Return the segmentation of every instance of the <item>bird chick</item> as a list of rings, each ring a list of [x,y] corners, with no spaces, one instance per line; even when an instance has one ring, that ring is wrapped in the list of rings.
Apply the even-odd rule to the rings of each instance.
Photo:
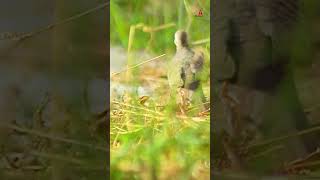
[[[203,68],[204,60],[204,56],[203,52],[199,51],[195,51],[195,53],[191,63],[190,66],[192,73],[197,73],[201,72],[202,68]]]
[[[205,99],[200,82],[199,75],[202,69],[204,60],[204,56],[202,52],[195,52],[189,48],[188,40],[188,36],[186,32],[179,29],[175,34],[174,42],[176,46],[176,53],[169,65],[168,70],[168,79],[171,91],[171,95],[176,95],[178,99],[177,98],[177,103],[179,104],[181,112],[185,115],[186,107],[189,103],[194,103],[197,105],[205,103]],[[205,110],[204,106],[200,109]]]

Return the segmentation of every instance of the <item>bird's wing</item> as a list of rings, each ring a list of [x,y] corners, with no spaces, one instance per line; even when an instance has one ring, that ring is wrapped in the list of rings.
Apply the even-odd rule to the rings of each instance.
[[[184,83],[181,76],[182,76],[183,73],[182,68],[182,61],[181,61],[179,56],[177,55],[175,55],[172,61],[170,61],[167,68],[167,72],[168,80],[170,88],[178,88],[183,86],[184,84]]]
[[[197,73],[201,71],[203,67],[204,61],[204,56],[203,52],[199,51],[195,51],[195,52],[191,60],[190,65],[190,66],[192,73]]]
[[[184,82],[184,88],[191,89],[189,90],[194,90],[198,88],[199,84],[199,79],[197,76],[197,75],[201,69],[203,58],[201,53],[197,53],[193,51],[190,49],[188,49],[184,55],[184,60],[183,69],[182,67],[183,74],[182,78]]]

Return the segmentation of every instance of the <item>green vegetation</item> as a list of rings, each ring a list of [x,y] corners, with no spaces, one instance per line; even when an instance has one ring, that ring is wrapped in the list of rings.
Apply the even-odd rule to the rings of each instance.
[[[111,46],[121,46],[128,51],[127,66],[131,67],[146,59],[136,58],[135,53],[142,50],[153,57],[166,54],[162,57],[115,75],[111,75],[112,82],[128,83],[128,78],[130,87],[136,88],[143,86],[153,89],[152,94],[147,96],[141,96],[136,91],[126,93],[119,98],[111,97],[111,120],[110,124],[111,138],[110,145],[111,153],[111,179],[209,179],[210,161],[210,115],[204,113],[196,116],[188,116],[178,115],[177,104],[169,99],[169,87],[166,77],[166,63],[172,58],[175,48],[173,41],[174,34],[177,29],[184,29],[189,32],[191,43],[194,48],[201,48],[205,55],[205,67],[202,78],[206,99],[210,99],[209,89],[210,31],[209,6],[211,1],[195,1],[185,0],[175,1],[137,0],[133,1],[113,0],[110,5],[111,13],[110,21],[111,31]],[[198,4],[202,9],[204,13],[203,17],[194,17],[193,10],[198,8],[193,4]],[[196,111],[198,106],[194,104],[189,111]],[[118,59],[111,59],[112,62]]]

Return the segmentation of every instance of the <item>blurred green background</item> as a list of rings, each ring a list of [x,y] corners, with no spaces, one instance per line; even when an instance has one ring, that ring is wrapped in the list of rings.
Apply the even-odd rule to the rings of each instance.
[[[111,33],[111,44],[120,44],[127,49],[128,43],[130,26],[142,23],[148,26],[157,27],[166,24],[174,23],[176,26],[159,31],[154,37],[153,43],[151,45],[152,52],[165,52],[168,50],[174,50],[173,35],[177,29],[184,29],[188,31],[193,40],[197,40],[210,38],[210,0],[177,0],[173,1],[169,0],[160,1],[152,0],[136,0],[132,1],[124,0],[114,0],[110,2],[111,15],[110,19]],[[150,34],[141,31],[137,31],[135,37],[133,45],[133,49],[142,49],[146,48],[146,44],[150,39]],[[195,18],[191,12],[196,9],[196,5],[203,10],[203,17],[199,18]]]

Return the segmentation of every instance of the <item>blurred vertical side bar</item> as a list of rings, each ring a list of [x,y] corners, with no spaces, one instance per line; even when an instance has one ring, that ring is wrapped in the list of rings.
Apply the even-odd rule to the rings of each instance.
[[[108,141],[109,84],[109,26],[108,9],[109,2],[102,0],[87,1],[83,0],[30,1],[22,2],[14,0],[1,5],[0,10],[0,136],[0,179],[98,179],[105,179],[108,174],[108,164],[109,154]]]
[[[107,149],[110,150],[110,5],[110,1],[108,0],[109,5],[108,5],[106,9],[107,19],[106,29],[107,33],[107,43],[106,41],[107,48],[106,46],[107,55],[106,74],[107,84],[107,98],[106,96],[107,102],[107,110],[106,114],[107,114],[105,118],[106,118],[107,126]],[[110,151],[109,152],[107,155],[107,161],[106,159],[107,164],[106,169],[107,167],[107,179],[110,179]]]
[[[210,115],[211,113],[210,120],[210,179],[214,179],[213,174],[214,176],[213,167],[213,161],[214,147],[212,141],[213,137],[214,123],[215,119],[214,106],[214,100],[212,100],[214,88],[211,87],[210,90]],[[213,42],[215,42],[214,33],[214,24],[215,18],[214,14],[216,13],[216,0],[211,0],[210,3],[210,40],[211,38],[210,45],[210,54],[214,56],[214,47],[215,49]],[[210,62],[210,84],[211,86],[215,84],[214,83],[213,78],[214,80],[213,73],[213,61],[215,61],[215,59],[210,56],[211,57]]]
[[[48,31],[43,32],[27,40],[22,40],[26,34],[38,30],[39,27],[43,27],[52,22],[53,18],[53,10],[54,4],[52,0],[36,1],[37,0],[25,1],[14,0],[10,1],[1,1],[0,12],[0,148],[0,179],[33,179],[45,170],[39,161],[40,157],[33,154],[39,149],[32,144],[37,140],[44,140],[39,138],[42,133],[36,129],[35,120],[36,109],[37,109],[45,94],[47,82],[44,75],[48,68],[48,62],[52,56],[52,34]],[[39,166],[36,169],[24,171],[22,169],[33,166]]]
[[[55,22],[64,22],[70,19],[70,22],[54,28],[54,56],[52,64],[51,81],[53,86],[51,99],[52,103],[52,133],[74,140],[78,141],[79,143],[62,144],[58,143],[52,146],[51,151],[57,154],[62,154],[67,150],[80,154],[77,159],[79,162],[77,166],[72,168],[69,164],[58,160],[52,162],[52,175],[54,179],[77,178],[100,179],[104,179],[108,176],[109,142],[108,124],[109,100],[109,79],[109,60],[108,62],[109,52],[108,12],[109,2],[102,0],[91,1],[79,0],[66,1],[56,0]],[[72,158],[76,158],[70,154],[65,154]]]

